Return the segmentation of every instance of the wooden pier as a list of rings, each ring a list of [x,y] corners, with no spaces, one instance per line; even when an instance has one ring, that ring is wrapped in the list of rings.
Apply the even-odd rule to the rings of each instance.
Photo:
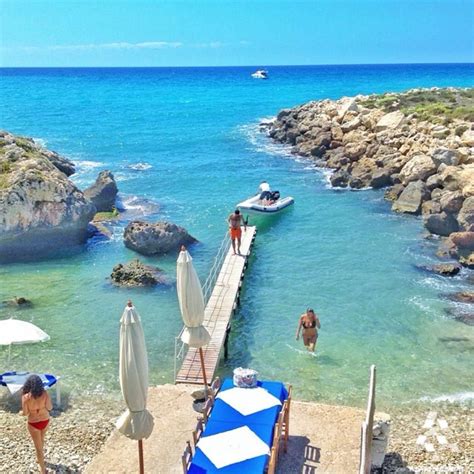
[[[225,343],[232,316],[239,302],[240,292],[251,249],[256,235],[256,227],[250,226],[246,230],[242,229],[241,250],[241,255],[233,255],[232,246],[228,249],[217,277],[205,309],[204,325],[210,334],[211,339],[208,345],[203,348],[206,374],[208,382],[212,380],[218,365],[222,349]],[[200,359],[198,350],[190,347],[175,378],[175,383],[198,384],[204,384],[203,380]]]

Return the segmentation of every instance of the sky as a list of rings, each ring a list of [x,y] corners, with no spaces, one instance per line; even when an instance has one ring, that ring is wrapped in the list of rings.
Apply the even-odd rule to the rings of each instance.
[[[349,64],[474,62],[474,0],[260,0],[218,1],[198,0],[178,1],[142,0],[0,0],[0,67],[61,67],[192,66]]]

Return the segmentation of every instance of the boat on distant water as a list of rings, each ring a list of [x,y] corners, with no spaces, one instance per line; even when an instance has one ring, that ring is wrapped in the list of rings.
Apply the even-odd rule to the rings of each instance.
[[[290,196],[282,198],[278,191],[268,191],[266,195],[262,196],[265,193],[260,193],[245,200],[237,204],[237,208],[243,213],[262,215],[276,214],[294,204],[294,198]]]
[[[263,69],[260,69],[251,74],[252,77],[256,79],[268,79],[268,71],[267,71]]]

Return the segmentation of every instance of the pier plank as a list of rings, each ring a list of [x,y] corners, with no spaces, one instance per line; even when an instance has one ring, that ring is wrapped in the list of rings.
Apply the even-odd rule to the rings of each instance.
[[[211,339],[208,345],[203,348],[205,368],[208,382],[212,380],[218,365],[226,334],[226,330],[236,307],[242,280],[244,276],[256,232],[256,227],[250,225],[246,230],[242,229],[241,255],[233,255],[232,246],[228,251],[208,302],[205,309],[204,325],[209,331]],[[203,380],[199,353],[197,349],[189,348],[181,367],[177,374],[175,383],[204,384]]]

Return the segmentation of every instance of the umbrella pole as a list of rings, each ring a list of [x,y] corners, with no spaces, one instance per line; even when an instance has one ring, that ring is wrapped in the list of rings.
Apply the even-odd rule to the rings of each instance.
[[[201,363],[202,372],[203,376],[205,393],[206,398],[207,398],[208,386],[206,373],[205,369],[204,358],[202,347],[200,347],[199,350],[200,357]]]
[[[144,468],[143,449],[143,441],[141,438],[139,441],[138,439],[138,443],[139,461],[139,472],[140,474],[144,474]]]

